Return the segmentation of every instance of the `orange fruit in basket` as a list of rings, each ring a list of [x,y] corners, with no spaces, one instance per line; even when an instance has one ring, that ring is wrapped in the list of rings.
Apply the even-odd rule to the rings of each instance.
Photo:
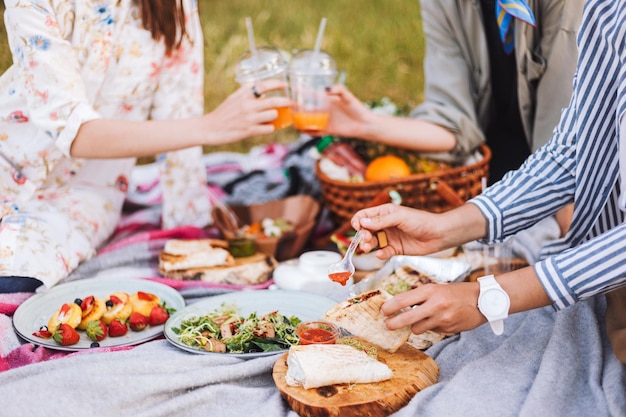
[[[375,181],[384,180],[402,177],[410,175],[411,171],[408,165],[402,158],[392,155],[383,155],[372,160],[367,166],[365,173],[365,181]]]

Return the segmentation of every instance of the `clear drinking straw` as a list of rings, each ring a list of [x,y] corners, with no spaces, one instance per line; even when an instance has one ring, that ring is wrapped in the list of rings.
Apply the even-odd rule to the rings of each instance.
[[[327,20],[325,16],[321,20],[317,35],[316,40],[314,47],[313,55],[312,59],[312,63],[318,61],[318,56],[321,48],[321,44]]]
[[[321,44],[327,20],[324,16],[321,20],[316,39],[314,50],[316,54],[319,53],[319,52],[321,48]]]
[[[253,55],[256,56],[257,52],[256,46],[255,44],[254,35],[251,18],[246,16],[245,21],[246,23],[249,42],[250,49]]]
[[[254,72],[258,71],[259,63],[258,52],[255,43],[254,35],[251,18],[246,16],[245,20],[246,24],[250,50],[252,54],[253,58],[254,66]],[[256,87],[256,79],[254,84]]]

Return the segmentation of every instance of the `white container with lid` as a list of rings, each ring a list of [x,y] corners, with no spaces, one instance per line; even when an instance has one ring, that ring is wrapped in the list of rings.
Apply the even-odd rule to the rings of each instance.
[[[329,266],[343,258],[338,252],[320,250],[304,252],[299,258],[281,263],[274,271],[273,276],[274,282],[277,288],[304,291],[324,295],[337,300],[342,300],[346,298],[349,293],[351,285],[355,282],[351,277],[345,286],[330,280],[328,276],[328,270]]]

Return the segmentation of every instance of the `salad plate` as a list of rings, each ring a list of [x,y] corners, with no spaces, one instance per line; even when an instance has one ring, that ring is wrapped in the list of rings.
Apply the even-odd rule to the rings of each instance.
[[[287,290],[245,290],[211,297],[189,305],[171,316],[165,324],[165,338],[178,348],[197,354],[224,355],[247,359],[284,353],[287,349],[264,352],[234,353],[225,353],[209,352],[182,343],[179,336],[174,329],[178,329],[183,321],[195,317],[201,317],[219,310],[225,305],[236,307],[238,315],[246,317],[255,312],[259,317],[273,311],[287,317],[295,316],[303,322],[321,320],[328,309],[337,304],[334,300],[324,296],[306,292]]]
[[[45,292],[36,294],[24,301],[15,312],[13,318],[13,326],[17,334],[22,338],[31,343],[58,350],[71,351],[77,351],[91,348],[92,340],[87,337],[84,331],[79,331],[80,339],[78,343],[70,346],[63,346],[57,343],[52,338],[48,339],[32,335],[43,326],[48,324],[50,317],[65,303],[71,303],[77,298],[83,298],[89,295],[104,298],[115,292],[126,292],[130,294],[140,291],[154,294],[160,297],[161,303],[165,303],[166,307],[178,311],[185,307],[185,301],[180,293],[171,287],[150,280],[121,278],[91,278],[57,285]],[[118,337],[107,337],[99,342],[100,347],[132,346],[150,340],[159,336],[163,333],[164,325],[148,326],[144,330],[137,332],[129,330],[126,335]]]

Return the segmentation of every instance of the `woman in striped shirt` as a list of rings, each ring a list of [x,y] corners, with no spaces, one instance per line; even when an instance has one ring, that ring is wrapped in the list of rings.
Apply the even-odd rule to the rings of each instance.
[[[567,235],[545,247],[542,252],[542,259],[532,266],[497,276],[497,282],[510,298],[509,314],[551,305],[559,311],[580,301],[611,292],[608,311],[618,322],[626,319],[622,316],[626,290],[626,228],[624,221],[626,208],[626,64],[626,1],[592,0],[586,2],[581,28],[578,37],[579,58],[572,97],[550,141],[530,156],[520,168],[505,175],[502,180],[460,208],[441,214],[435,214],[393,205],[386,205],[362,210],[353,217],[352,224],[356,229],[386,230],[390,245],[378,251],[378,256],[386,258],[398,254],[428,254],[477,239],[497,241],[531,226],[573,201],[574,217]],[[410,324],[414,333],[418,334],[430,329],[451,332],[473,329],[487,321],[476,307],[480,284],[471,282],[450,286],[425,286],[397,296],[383,306],[383,312],[390,316],[409,306],[416,307],[386,320],[388,327],[394,329]],[[626,362],[626,341],[618,323],[609,323],[608,330],[614,332],[614,349],[621,361]],[[377,243],[370,232],[366,234],[362,249],[369,250]]]

